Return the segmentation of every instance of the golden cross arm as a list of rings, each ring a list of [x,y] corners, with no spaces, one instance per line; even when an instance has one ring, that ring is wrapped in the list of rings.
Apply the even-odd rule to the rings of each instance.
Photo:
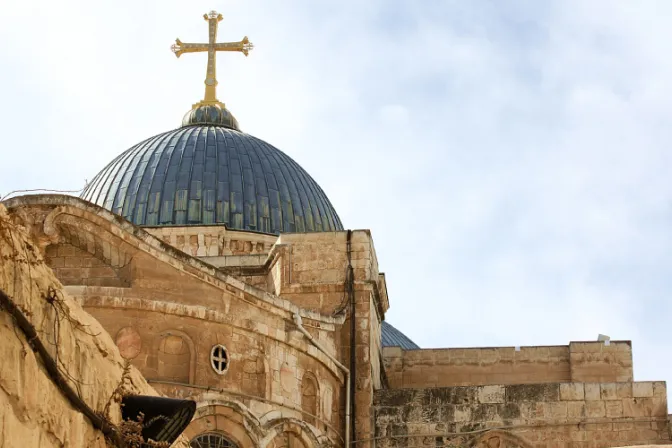
[[[254,46],[249,40],[246,35],[242,40],[238,42],[218,43],[215,44],[215,51],[237,51],[242,52],[246,56],[248,56],[250,50],[254,49]]]
[[[222,19],[222,15],[215,11],[211,11],[203,16],[208,23],[209,36],[208,43],[185,43],[177,39],[171,47],[172,50],[178,58],[184,53],[207,52],[208,56],[205,84],[205,93],[203,101],[194,105],[194,108],[201,104],[221,104],[217,99],[216,92],[216,88],[218,84],[216,77],[216,54],[218,51],[241,52],[247,57],[253,46],[246,35],[241,41],[220,43],[216,42],[218,28],[218,24]]]
[[[212,44],[206,43],[183,43],[180,39],[176,39],[176,43],[171,46],[171,49],[179,59],[179,56],[185,53],[202,52],[210,51],[210,44],[215,51],[237,51],[243,53],[246,57],[254,47],[246,35],[242,40],[237,42],[217,43]]]

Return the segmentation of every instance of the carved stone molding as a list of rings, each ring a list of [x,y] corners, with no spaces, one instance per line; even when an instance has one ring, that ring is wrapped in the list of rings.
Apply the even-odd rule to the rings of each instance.
[[[505,431],[497,430],[489,431],[475,439],[471,446],[475,448],[532,448],[531,444],[521,437]]]

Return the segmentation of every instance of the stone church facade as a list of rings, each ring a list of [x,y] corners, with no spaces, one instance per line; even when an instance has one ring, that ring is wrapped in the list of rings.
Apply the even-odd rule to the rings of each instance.
[[[666,383],[633,381],[631,344],[627,341],[573,342],[567,346],[529,347],[419,349],[383,321],[389,305],[384,275],[380,271],[370,231],[263,234],[210,226],[140,228],[102,208],[75,197],[40,195],[14,198],[6,202],[10,213],[27,226],[66,292],[77,300],[109,333],[124,357],[131,360],[155,390],[168,396],[194,399],[198,404],[196,416],[184,434],[192,441],[219,436],[234,447],[292,447],[344,446],[348,372],[354,372],[350,446],[500,446],[549,447],[580,446],[603,447],[668,442]],[[351,339],[350,309],[336,313],[349,298],[354,299],[355,333]],[[296,315],[309,337],[299,330]],[[355,368],[350,370],[353,351]]]
[[[197,412],[184,434],[193,447],[267,448],[335,446],[360,448],[465,446],[500,447],[597,447],[666,443],[669,439],[665,382],[634,382],[631,345],[628,341],[572,342],[568,346],[421,349],[384,320],[390,304],[384,275],[380,269],[370,230],[345,230],[325,192],[295,161],[269,144],[242,132],[230,111],[208,93],[206,77],[206,98],[187,113],[180,128],[152,137],[126,151],[102,170],[79,197],[29,194],[4,201],[11,218],[25,227],[63,287],[108,332],[123,358],[129,359],[154,389],[165,396],[196,400]],[[218,17],[205,15],[211,27]]]

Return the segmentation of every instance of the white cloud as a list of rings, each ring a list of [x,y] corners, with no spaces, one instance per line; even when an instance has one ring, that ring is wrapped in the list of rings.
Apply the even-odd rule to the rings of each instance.
[[[226,1],[219,38],[236,41],[246,34],[257,46],[250,56],[222,55],[219,62],[220,94],[245,130],[275,145],[296,159],[324,187],[348,228],[372,228],[381,267],[386,271],[392,308],[388,320],[424,346],[561,344],[606,333],[616,339],[635,338],[637,378],[666,380],[672,363],[659,361],[658,351],[671,349],[664,341],[670,309],[667,267],[672,262],[670,153],[672,104],[669,14],[672,4],[650,1],[476,2],[297,2]],[[11,44],[0,47],[1,144],[0,192],[30,187],[78,188],[121,151],[146,137],[179,125],[183,113],[202,96],[205,56],[188,54],[178,60],[167,50],[175,37],[195,41],[207,35],[201,15],[213,7],[212,2],[117,2],[100,5],[80,1],[23,3],[0,0],[0,39]]]

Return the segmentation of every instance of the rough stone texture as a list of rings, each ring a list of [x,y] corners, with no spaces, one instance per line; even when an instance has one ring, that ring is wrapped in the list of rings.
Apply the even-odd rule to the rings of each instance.
[[[102,411],[122,377],[123,361],[114,343],[98,322],[87,313],[62,290],[62,286],[45,263],[36,245],[20,227],[10,222],[5,207],[0,204],[0,288],[23,310],[54,357],[58,356],[61,365],[78,384],[82,399],[95,411]],[[8,313],[0,310],[0,417],[0,444],[3,448],[22,447],[105,447],[103,435],[94,428],[88,419],[74,409],[46,373],[41,357],[34,353]],[[131,369],[132,390],[138,394],[157,395],[136,369]],[[55,308],[45,300],[51,287],[61,301]],[[119,405],[112,404],[110,415],[113,422],[118,423],[120,419]],[[187,446],[183,440],[174,446]],[[56,312],[61,319],[57,322]]]
[[[80,285],[113,286],[125,287],[130,285],[130,279],[128,269],[128,260],[122,260],[122,266],[115,266],[106,263],[104,259],[97,258],[95,254],[96,247],[92,245],[92,253],[68,243],[51,245],[46,248],[45,255],[45,261],[60,281],[65,285]],[[105,249],[111,252],[112,247],[108,244],[99,248],[102,253]],[[113,257],[110,253],[108,261]]]
[[[659,445],[634,445],[619,447],[622,448],[667,448],[672,447],[672,445],[666,444],[663,444]]]
[[[277,236],[258,233],[244,232],[229,230],[223,226],[213,226],[165,227],[151,227],[144,229],[149,233],[176,248],[192,256],[209,259],[229,259],[229,265],[240,266],[239,260],[245,260],[247,256],[266,256],[277,239]],[[211,264],[224,266],[228,263],[219,264],[215,262]]]
[[[536,447],[562,447],[566,446],[603,447],[665,442],[670,440],[667,422],[667,408],[665,387],[663,382],[595,383],[590,386],[601,393],[594,397],[583,396],[583,383],[558,383],[385,390],[376,391],[374,400],[376,432],[378,437],[391,436],[377,442],[378,446],[408,447],[423,444],[427,440],[441,440],[446,444],[452,441],[488,445],[487,441],[495,437],[507,446]],[[635,397],[639,392],[658,390],[658,396]],[[445,436],[454,432],[456,436]]]
[[[633,381],[632,347],[629,341],[612,341],[609,345],[602,342],[571,342],[569,346],[572,381],[593,382],[622,382]]]
[[[68,279],[67,290],[100,322],[134,364],[163,395],[192,398],[198,402],[200,415],[185,432],[191,437],[213,428],[235,434],[235,419],[244,418],[247,435],[236,439],[241,447],[278,443],[284,436],[277,430],[285,425],[313,445],[343,443],[344,385],[345,375],[297,330],[291,317],[298,312],[309,334],[344,364],[349,365],[349,320],[331,315],[342,304],[347,261],[346,232],[283,235],[279,238],[245,232],[227,231],[221,227],[149,229],[157,235],[188,252],[180,251],[105,211],[74,198],[43,196],[9,202],[15,217],[25,221],[55,268],[68,264],[70,271],[57,271]],[[380,351],[370,354],[371,341],[380,339],[380,322],[387,307],[384,278],[379,273],[370,234],[366,231],[353,231],[351,257],[355,275],[355,295],[357,312],[355,353],[359,361],[356,375],[358,435],[362,437],[371,432],[372,374],[371,359],[380,360]],[[216,343],[227,347],[229,365],[225,374],[218,374],[211,366],[210,352]],[[123,282],[92,281],[92,258],[110,274],[116,268],[123,267]],[[306,399],[305,380],[310,377],[315,385],[314,398]],[[231,419],[222,415],[232,412],[238,417]]]
[[[386,347],[383,351],[385,369],[392,388],[444,387],[466,385],[505,384],[526,384],[546,382],[617,382],[632,381],[632,354],[630,341],[612,341],[609,346],[601,342],[572,342],[567,346],[550,346],[520,347],[518,351],[513,347],[404,350],[398,347]]]
[[[190,397],[198,402],[197,415],[184,433],[188,440],[211,430],[224,433],[240,448],[343,446],[345,401],[344,373],[297,329],[291,317],[299,313],[308,332],[331,355],[348,367],[354,353],[355,412],[353,419],[357,448],[376,446],[447,446],[456,442],[481,447],[597,447],[669,441],[665,383],[632,383],[632,356],[630,342],[573,342],[566,346],[544,347],[411,350],[381,346],[381,322],[389,306],[385,277],[378,270],[378,261],[369,231],[353,231],[348,253],[348,232],[268,235],[228,230],[219,226],[179,227],[142,230],[100,208],[77,199],[60,196],[35,196],[8,200],[13,217],[24,224],[72,296],[95,317],[158,392],[173,397]],[[351,341],[346,276],[349,258],[354,272],[355,339]],[[210,354],[216,344],[227,347],[227,370],[221,375],[212,368]]]

